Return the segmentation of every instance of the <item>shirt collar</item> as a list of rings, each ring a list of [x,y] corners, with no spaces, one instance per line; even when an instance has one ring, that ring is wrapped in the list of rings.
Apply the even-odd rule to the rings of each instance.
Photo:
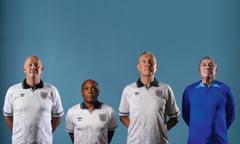
[[[154,80],[150,83],[150,87],[154,86],[155,87],[159,86],[159,83],[155,77]],[[139,87],[144,87],[144,84],[141,82],[140,78],[139,78],[136,83],[137,85],[137,87],[141,88]]]
[[[94,109],[100,109],[102,105],[102,103],[97,101],[94,105]],[[82,102],[80,106],[82,109],[88,109],[84,102]]]
[[[210,87],[219,87],[219,86],[216,81],[217,80],[215,80],[211,82]],[[197,87],[197,88],[201,87],[205,87],[207,85],[205,84],[201,81],[200,81],[198,86]]]
[[[27,89],[32,88],[31,86],[26,83],[26,79],[24,79],[22,83],[22,87],[23,89]],[[43,81],[41,80],[39,81],[41,82],[37,84],[34,88],[34,89],[43,88]]]

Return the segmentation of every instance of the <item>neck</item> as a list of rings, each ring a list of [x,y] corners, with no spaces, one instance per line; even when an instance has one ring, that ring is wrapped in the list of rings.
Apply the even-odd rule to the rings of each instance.
[[[96,102],[84,102],[84,103],[89,111],[92,111],[94,109],[95,105]]]
[[[26,79],[26,83],[31,87],[35,87],[36,85],[40,83],[40,79],[36,79],[32,78],[33,79]]]
[[[212,85],[210,84],[216,79],[212,77],[209,77],[205,79],[202,79],[202,82],[208,86]]]
[[[140,78],[141,82],[145,85],[143,86],[149,87],[151,82],[154,80],[154,76],[149,76],[151,77],[142,77]]]

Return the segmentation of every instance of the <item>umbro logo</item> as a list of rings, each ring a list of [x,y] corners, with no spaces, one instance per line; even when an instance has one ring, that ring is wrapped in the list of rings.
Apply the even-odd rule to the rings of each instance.
[[[77,117],[77,121],[82,121],[82,117]]]
[[[133,94],[138,95],[139,95],[139,92],[136,92]]]
[[[24,97],[25,96],[23,92],[22,94],[21,92],[20,97]]]

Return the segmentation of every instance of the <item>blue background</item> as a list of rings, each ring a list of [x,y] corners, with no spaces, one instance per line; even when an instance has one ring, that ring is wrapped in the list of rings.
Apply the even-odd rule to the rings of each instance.
[[[156,75],[157,79],[171,85],[175,93],[176,99],[180,109],[182,94],[185,86],[200,79],[198,74],[197,67],[200,58],[206,55],[214,57],[218,64],[217,79],[226,83],[232,88],[236,102],[236,119],[229,131],[229,144],[236,144],[240,143],[239,135],[240,131],[239,100],[240,67],[239,63],[240,31],[240,1],[236,0],[223,1],[219,0],[206,0],[201,1],[193,0],[151,0],[147,1],[139,0],[59,0],[43,0],[39,1],[31,0],[1,0],[0,5],[0,63],[1,69],[0,82],[1,110],[6,91],[8,87],[23,80],[24,76],[22,69],[23,63],[26,57],[33,54],[42,58],[45,70],[42,76],[43,80],[56,86],[60,92],[65,111],[73,105],[82,101],[80,86],[83,81],[90,78],[99,81],[101,91],[99,99],[112,106],[117,112],[122,90],[126,84],[137,80],[139,75],[136,67],[138,56],[144,51],[152,51],[158,59],[159,69]],[[181,117],[179,122],[169,133],[170,144],[186,144],[188,129]],[[62,122],[54,134],[54,144],[60,144],[70,143],[70,139],[65,130],[65,114]],[[118,116],[118,127],[111,144],[124,144],[126,140],[127,130],[120,122]],[[0,119],[0,144],[8,144],[11,140],[11,132],[7,127],[1,114]]]

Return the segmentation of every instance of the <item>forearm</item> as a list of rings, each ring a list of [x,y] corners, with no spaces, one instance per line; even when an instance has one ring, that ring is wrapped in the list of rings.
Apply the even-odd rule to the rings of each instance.
[[[13,117],[11,116],[5,116],[5,121],[7,125],[10,129],[12,132],[13,124]]]
[[[108,131],[108,143],[110,143],[113,137],[115,131],[114,130],[112,131]]]
[[[173,117],[175,118],[170,118],[167,123],[167,129],[169,130],[177,124],[179,120],[178,121],[178,117]]]
[[[52,124],[52,131],[53,133],[60,124],[61,122],[61,117],[55,117],[57,118],[52,118],[51,122]]]
[[[72,142],[73,144],[74,142],[74,133],[69,133],[70,138]]]
[[[129,116],[120,116],[120,120],[128,129],[130,122],[130,121],[128,117]]]

